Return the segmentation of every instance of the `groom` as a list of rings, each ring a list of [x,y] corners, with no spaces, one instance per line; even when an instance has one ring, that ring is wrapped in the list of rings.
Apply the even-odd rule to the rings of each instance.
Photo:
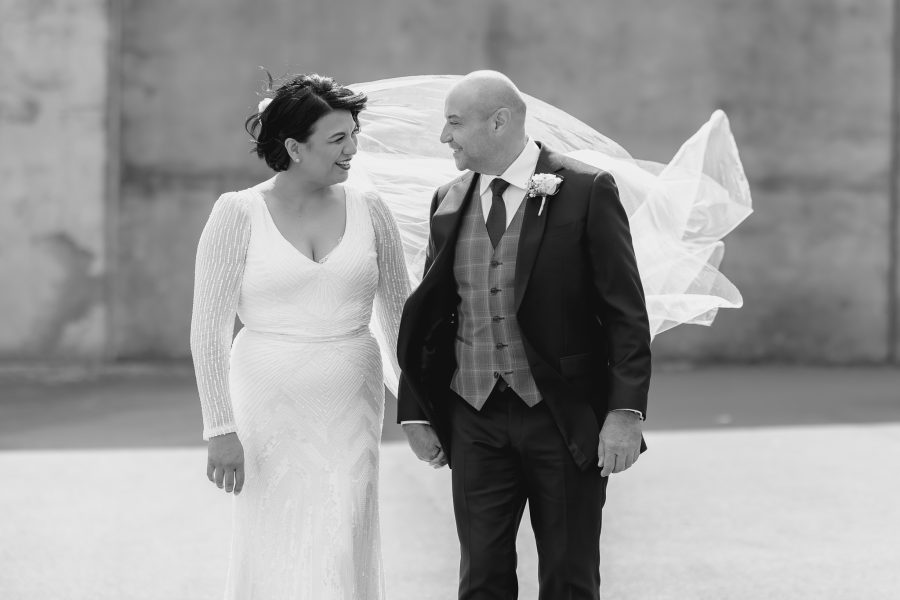
[[[459,600],[508,599],[517,597],[515,541],[527,500],[539,551],[540,600],[599,599],[599,539],[607,476],[630,468],[643,449],[641,423],[646,409],[650,372],[650,340],[647,314],[627,220],[611,175],[560,155],[525,134],[526,105],[514,84],[501,73],[480,70],[461,79],[447,95],[441,141],[450,147],[457,167],[467,173],[436,190],[431,205],[430,237],[423,281],[406,303],[399,335],[398,356],[403,372],[398,398],[398,418],[417,457],[437,467],[450,463],[455,516],[461,547]]]

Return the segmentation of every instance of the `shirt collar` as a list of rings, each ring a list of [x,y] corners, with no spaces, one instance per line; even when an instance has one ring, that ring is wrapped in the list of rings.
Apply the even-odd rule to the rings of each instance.
[[[495,178],[500,177],[512,185],[523,190],[527,190],[528,183],[536,168],[540,153],[540,147],[528,137],[525,147],[519,155],[501,175],[497,176],[481,174],[479,183],[480,185],[480,194],[483,195],[489,187],[491,183]]]

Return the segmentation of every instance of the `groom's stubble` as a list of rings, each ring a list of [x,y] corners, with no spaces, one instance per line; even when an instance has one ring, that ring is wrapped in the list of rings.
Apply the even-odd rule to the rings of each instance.
[[[503,74],[492,71],[477,71],[466,76],[450,89],[445,102],[445,123],[440,140],[451,148],[457,168],[492,175],[499,175],[512,163],[522,150],[527,139],[524,126],[525,116],[525,103],[515,85]]]

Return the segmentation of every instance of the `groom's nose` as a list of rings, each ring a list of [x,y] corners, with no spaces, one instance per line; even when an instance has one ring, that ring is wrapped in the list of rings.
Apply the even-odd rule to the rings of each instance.
[[[449,143],[452,139],[449,133],[449,125],[445,124],[441,132],[440,137],[440,141],[445,144]]]

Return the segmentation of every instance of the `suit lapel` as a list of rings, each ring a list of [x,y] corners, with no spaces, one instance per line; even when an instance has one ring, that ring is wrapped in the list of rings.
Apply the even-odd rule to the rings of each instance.
[[[466,208],[474,195],[478,180],[478,175],[470,172],[450,187],[432,217],[431,226],[432,241],[435,247],[433,261],[428,273],[424,277],[420,287],[426,288],[420,293],[424,293],[446,277],[448,272],[452,276],[453,261],[455,256],[455,249],[461,222]]]
[[[435,255],[431,267],[416,291],[416,295],[423,297],[434,286],[452,274],[457,239],[463,215],[474,194],[479,179],[477,174],[469,172],[451,186],[432,217],[431,230],[432,239],[435,245]],[[530,278],[545,229],[552,201],[548,199],[542,214],[538,217],[542,197],[526,198],[517,256],[515,279],[515,311],[519,308]],[[539,143],[541,150],[534,173],[558,172],[563,168],[555,154],[545,146]]]
[[[517,260],[515,274],[515,310],[518,311],[531,275],[548,219],[548,214],[552,201],[548,198],[542,214],[538,216],[542,198],[538,197],[524,199],[525,205],[522,226],[517,254]],[[539,143],[541,150],[534,174],[556,172],[563,168],[551,151],[545,146]]]
[[[440,251],[447,243],[455,240],[464,210],[473,194],[474,189],[478,179],[477,174],[469,172],[449,188],[446,194],[432,217],[432,234],[435,238],[436,250]]]
[[[398,340],[397,352],[405,369],[418,370],[422,367],[419,363],[421,347],[425,335],[435,324],[434,319],[442,319],[443,303],[453,297],[449,294],[441,293],[435,294],[452,281],[456,242],[463,214],[473,194],[478,178],[475,174],[470,172],[451,185],[431,217],[430,232],[431,242],[434,246],[432,263],[422,280],[405,303]]]

